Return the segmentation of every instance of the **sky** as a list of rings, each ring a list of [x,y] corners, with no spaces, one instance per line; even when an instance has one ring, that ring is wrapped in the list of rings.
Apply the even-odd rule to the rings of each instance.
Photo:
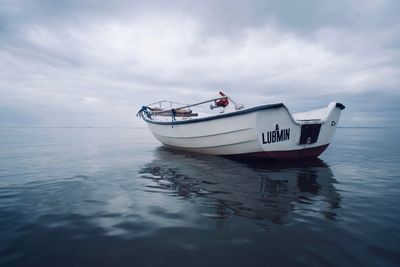
[[[186,0],[163,1],[43,0],[0,0],[0,127],[121,127],[142,126],[143,122],[134,115],[142,105],[164,99],[187,103],[192,103],[216,97],[220,89],[245,106],[279,102],[285,103],[291,111],[298,112],[325,106],[331,101],[342,102],[346,107],[341,118],[340,126],[400,127],[400,0],[341,0],[335,1],[313,0],[249,0],[245,1],[227,0],[202,1]]]

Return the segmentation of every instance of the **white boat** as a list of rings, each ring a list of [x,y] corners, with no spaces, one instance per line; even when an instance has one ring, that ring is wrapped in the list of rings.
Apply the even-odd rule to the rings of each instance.
[[[246,108],[236,103],[229,97],[220,92],[221,97],[193,104],[187,105],[166,101],[160,101],[142,107],[138,114],[147,124],[155,138],[168,147],[193,152],[216,155],[234,156],[248,158],[265,158],[279,160],[292,160],[317,157],[328,147],[336,130],[341,112],[346,107],[340,103],[332,102],[326,107],[305,112],[292,114],[283,103],[269,104]]]

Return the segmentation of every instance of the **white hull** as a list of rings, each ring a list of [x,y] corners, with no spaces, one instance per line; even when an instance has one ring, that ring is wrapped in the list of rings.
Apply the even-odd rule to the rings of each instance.
[[[173,121],[159,121],[144,117],[152,133],[161,143],[174,148],[200,153],[218,155],[238,155],[277,158],[317,157],[330,143],[335,132],[343,105],[332,102],[328,107],[306,113],[291,114],[283,104],[267,105],[207,117]]]

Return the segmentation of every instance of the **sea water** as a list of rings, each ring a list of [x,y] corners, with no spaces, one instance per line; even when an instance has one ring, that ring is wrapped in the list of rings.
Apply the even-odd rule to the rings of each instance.
[[[147,128],[0,128],[0,266],[400,266],[400,128],[339,128],[332,143],[320,159],[308,162],[285,164],[234,161],[223,157],[200,155],[175,151],[165,148],[156,141]]]

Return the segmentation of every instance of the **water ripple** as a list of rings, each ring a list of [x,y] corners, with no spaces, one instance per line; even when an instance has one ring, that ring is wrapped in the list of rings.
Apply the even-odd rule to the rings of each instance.
[[[187,266],[229,265],[234,266],[263,266],[268,265],[291,266],[396,266],[400,263],[399,254],[400,226],[399,144],[393,142],[399,133],[386,130],[339,129],[334,142],[320,160],[295,164],[275,164],[260,162],[237,162],[226,158],[179,152],[160,147],[145,129],[101,130],[97,129],[49,130],[16,129],[0,131],[0,266],[158,266],[162,265]]]

